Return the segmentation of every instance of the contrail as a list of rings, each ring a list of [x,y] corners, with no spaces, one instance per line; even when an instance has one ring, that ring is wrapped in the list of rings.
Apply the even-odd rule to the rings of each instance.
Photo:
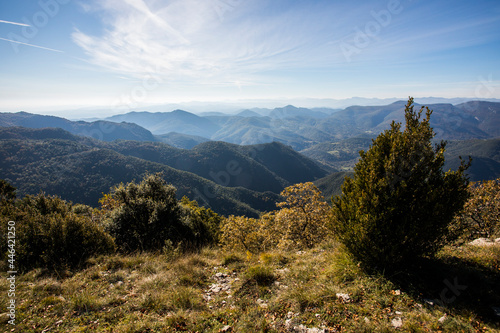
[[[3,23],[16,25],[29,27],[30,25],[22,23],[12,22],[10,21],[0,20],[0,23]]]
[[[29,46],[34,47],[51,51],[57,52],[64,53],[64,51],[62,51],[45,47],[31,44],[21,42],[7,39],[3,38],[0,37],[0,40],[8,41],[8,42],[20,44]]]

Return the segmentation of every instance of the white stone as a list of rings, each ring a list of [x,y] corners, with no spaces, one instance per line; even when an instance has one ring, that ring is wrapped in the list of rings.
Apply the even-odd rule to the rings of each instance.
[[[487,238],[479,238],[469,243],[469,245],[476,246],[495,246],[500,244],[500,243],[499,239],[492,240]]]
[[[340,299],[344,302],[350,302],[350,296],[348,294],[344,293],[336,293],[336,297]]]
[[[223,328],[221,328],[219,332],[230,332],[232,329],[232,327],[228,325],[224,326]]]
[[[391,325],[395,328],[401,328],[403,324],[402,319],[398,317],[396,318],[391,321]]]

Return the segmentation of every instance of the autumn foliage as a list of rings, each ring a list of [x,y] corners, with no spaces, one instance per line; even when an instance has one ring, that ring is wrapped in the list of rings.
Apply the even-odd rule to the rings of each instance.
[[[309,182],[294,185],[286,188],[280,193],[284,200],[276,205],[282,209],[264,214],[258,219],[236,216],[231,216],[223,221],[221,241],[226,247],[252,252],[258,252],[276,248],[281,249],[299,249],[312,248],[330,235],[327,227],[329,212],[329,207],[318,189],[313,183]]]
[[[480,182],[471,183],[468,188],[470,195],[469,200],[465,203],[463,212],[456,216],[451,227],[453,233],[462,241],[469,241],[479,237],[500,237],[500,177],[499,179]]]

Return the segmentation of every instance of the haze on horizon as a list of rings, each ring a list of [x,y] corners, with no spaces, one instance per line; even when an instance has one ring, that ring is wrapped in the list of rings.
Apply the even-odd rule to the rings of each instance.
[[[244,101],[269,101],[343,99],[358,96],[369,98],[445,97],[500,98],[500,2],[494,0],[429,2],[409,0],[361,1],[356,2],[319,0],[310,1],[260,0],[94,0],[88,1],[54,0],[0,2],[0,71],[0,112],[59,110],[98,106],[104,110],[131,109],[147,105],[176,103],[193,101],[237,103]]]

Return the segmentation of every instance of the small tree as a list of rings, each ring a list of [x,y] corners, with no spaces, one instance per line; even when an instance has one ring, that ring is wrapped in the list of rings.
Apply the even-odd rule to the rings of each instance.
[[[413,108],[413,99],[410,98],[405,109],[406,130],[401,131],[401,124],[393,121],[390,128],[375,138],[368,152],[360,151],[360,159],[355,168],[353,178],[346,178],[342,188],[342,195],[333,199],[333,211],[332,228],[339,239],[354,256],[369,266],[388,269],[392,264],[399,263],[420,256],[434,254],[443,245],[442,240],[455,213],[462,208],[467,198],[468,179],[464,173],[470,164],[463,161],[457,171],[443,172],[445,141],[433,146],[431,140],[435,136],[430,124],[431,110],[423,107],[416,113]],[[425,119],[420,119],[425,108]]]
[[[311,182],[293,185],[288,187],[280,193],[284,200],[276,205],[281,208],[274,216],[274,220],[269,222],[269,232],[272,238],[276,241],[279,248],[296,248],[300,249],[311,248],[323,240],[330,233],[327,227],[329,206],[324,200],[320,190]]]
[[[182,223],[179,203],[176,198],[176,188],[166,184],[160,174],[146,176],[139,185],[133,182],[126,185],[122,184],[115,188],[112,195],[112,200],[108,197],[107,202],[116,202],[110,214],[110,220],[107,224],[111,234],[115,237],[115,241],[121,251],[137,251],[160,250],[165,245],[165,241],[170,240],[174,243],[187,239],[192,239],[193,235],[190,228]]]
[[[470,199],[465,204],[463,212],[455,217],[451,227],[453,233],[463,241],[469,241],[478,237],[500,237],[500,178],[495,180],[471,183],[469,186]]]
[[[255,253],[275,248],[286,249],[303,249],[313,247],[329,236],[329,229],[327,228],[329,207],[318,188],[313,183],[309,182],[289,186],[280,193],[284,200],[276,205],[282,209],[263,214],[259,219],[231,216],[223,221],[221,242],[227,247],[235,249],[244,250]]]
[[[221,228],[221,244],[228,249],[237,250],[242,250],[253,253],[256,253],[262,250],[263,240],[260,220],[248,217],[231,215],[223,220]]]

